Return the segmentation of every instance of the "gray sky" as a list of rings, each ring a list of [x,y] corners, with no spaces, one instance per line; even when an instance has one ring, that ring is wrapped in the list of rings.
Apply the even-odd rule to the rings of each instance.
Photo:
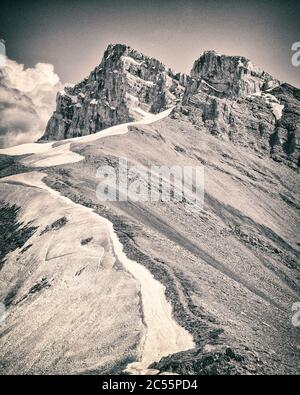
[[[125,43],[148,55],[155,57],[178,71],[189,72],[194,61],[203,50],[212,49],[228,55],[243,55],[279,79],[300,87],[300,67],[294,67],[291,62],[291,47],[293,43],[300,40],[300,1],[234,1],[218,0],[214,1],[190,0],[180,1],[158,0],[122,1],[118,0],[30,1],[14,1],[1,2],[0,29],[0,37],[6,40],[8,56],[27,66],[32,66],[39,62],[52,63],[63,82],[77,82],[88,74],[101,60],[104,50],[109,43]]]

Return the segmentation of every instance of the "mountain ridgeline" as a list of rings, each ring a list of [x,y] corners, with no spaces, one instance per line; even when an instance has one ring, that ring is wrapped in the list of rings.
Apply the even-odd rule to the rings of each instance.
[[[68,86],[58,93],[56,109],[49,121],[41,140],[59,140],[93,134],[111,126],[143,119],[151,114],[160,112],[171,107],[175,107],[170,116],[174,119],[179,118],[193,124],[200,133],[208,133],[237,145],[254,150],[260,157],[269,156],[278,162],[283,162],[294,168],[299,167],[300,105],[300,90],[288,84],[281,83],[266,72],[255,66],[252,62],[241,56],[227,56],[218,54],[214,51],[206,51],[196,60],[189,76],[175,72],[157,60],[149,57],[125,45],[109,45],[99,66],[94,69],[87,78],[74,86]]]
[[[5,319],[0,322],[0,374],[39,374],[122,375],[126,374],[251,375],[299,374],[299,328],[297,324],[297,303],[300,299],[299,186],[299,154],[300,90],[279,81],[243,57],[220,55],[213,51],[204,52],[195,62],[189,76],[176,73],[158,61],[123,45],[109,45],[101,62],[83,81],[58,93],[56,110],[49,121],[42,140],[62,141],[48,144],[22,144],[0,150],[0,199],[2,238],[0,257],[0,299],[5,307]],[[204,168],[204,179],[195,172],[197,168]],[[110,168],[106,177],[98,170]],[[192,177],[184,170],[193,169]],[[126,157],[126,166],[119,161]]]
[[[182,99],[185,88],[187,76],[174,72],[155,59],[146,56],[124,45],[110,45],[105,52],[101,63],[92,71],[88,77],[73,87],[68,87],[57,95],[57,107],[47,126],[43,139],[53,139],[58,140],[91,134],[115,125],[142,119],[150,113],[158,113],[174,105]]]

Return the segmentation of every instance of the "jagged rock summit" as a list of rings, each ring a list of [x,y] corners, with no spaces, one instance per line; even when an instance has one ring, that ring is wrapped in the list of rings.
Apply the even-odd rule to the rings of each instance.
[[[214,51],[205,51],[194,63],[191,73],[191,79],[188,85],[185,96],[193,94],[200,89],[211,89],[216,96],[223,97],[244,97],[258,92],[267,90],[278,85],[279,81],[275,79],[269,74],[257,67],[249,60],[241,56],[233,56],[221,55]]]
[[[86,79],[72,87],[67,87],[57,95],[57,107],[49,121],[42,140],[58,140],[92,134],[114,125],[139,120],[152,113],[157,113],[176,105],[171,117],[184,119],[193,124],[198,130],[253,150],[261,157],[270,156],[277,161],[286,163],[295,168],[299,165],[300,107],[300,90],[287,84],[283,84],[242,56],[233,56],[221,55],[213,51],[204,51],[194,64],[190,76],[174,72],[155,59],[148,57],[126,45],[116,44],[108,47],[99,66],[94,69]]]
[[[187,78],[184,74],[176,73],[169,69],[156,59],[148,57],[126,45],[109,45],[99,66],[94,69],[87,78],[73,87],[67,87],[57,95],[57,104],[56,109],[48,123],[43,139],[58,140],[92,134],[111,126],[141,119],[149,113],[158,113],[176,104],[182,98]]]
[[[206,51],[195,62],[189,78],[182,103],[178,106],[171,116],[186,119],[202,132],[206,132],[224,140],[228,140],[237,145],[249,148],[257,152],[259,156],[271,156],[274,160],[286,163],[295,168],[299,163],[300,111],[300,90],[287,84],[282,84],[269,74],[257,67],[244,57],[219,55],[214,51]]]

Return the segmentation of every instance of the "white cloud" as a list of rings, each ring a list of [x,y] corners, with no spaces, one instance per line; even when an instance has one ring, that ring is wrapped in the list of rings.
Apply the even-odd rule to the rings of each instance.
[[[24,66],[14,61],[7,59],[4,66],[0,70],[0,147],[6,147],[24,143],[36,141],[44,132],[47,122],[55,108],[55,101],[57,92],[62,89],[62,85],[56,73],[55,75],[53,65],[49,64],[39,63],[33,68],[29,68],[25,69]]]

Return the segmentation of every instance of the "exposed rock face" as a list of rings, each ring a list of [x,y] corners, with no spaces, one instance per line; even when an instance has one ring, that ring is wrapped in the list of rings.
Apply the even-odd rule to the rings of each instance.
[[[48,123],[43,139],[52,139],[57,140],[91,134],[111,126],[140,119],[148,113],[157,113],[176,104],[182,97],[187,79],[184,74],[177,74],[157,60],[143,55],[127,46],[118,44],[109,46],[104,54],[101,64],[94,69],[88,77],[73,87],[68,87],[57,95],[57,105],[56,110]]]
[[[66,87],[63,92],[58,93],[56,110],[48,123],[43,139],[58,140],[92,134],[111,126],[141,119],[149,113],[157,113],[177,104],[173,117],[186,117],[200,130],[256,151],[261,156],[270,155],[274,160],[287,163],[294,168],[299,164],[300,90],[289,85],[280,83],[269,74],[254,65],[244,57],[220,55],[213,51],[206,51],[195,61],[190,77],[183,74],[177,74],[157,60],[146,56],[125,45],[118,44],[108,46],[100,65],[95,68],[88,77],[73,87]]]
[[[282,85],[268,74],[256,67],[249,61],[242,57],[235,57],[219,55],[213,51],[203,52],[201,57],[195,62],[184,96],[182,104],[178,106],[172,117],[185,116],[202,131],[210,133],[220,138],[231,141],[236,144],[254,149],[261,155],[269,155],[278,161],[284,161],[293,167],[297,166],[299,155],[299,128],[300,90],[286,84]]]
[[[280,102],[283,106],[282,117],[277,121],[276,128],[272,136],[271,143],[272,149],[271,153],[273,158],[278,161],[284,161],[286,158],[300,166],[299,146],[300,136],[300,90],[288,84],[282,84],[273,90],[272,93]]]
[[[219,97],[245,97],[261,90],[266,90],[278,85],[278,81],[274,80],[272,76],[252,64],[252,62],[243,57],[237,56],[232,56],[220,55],[213,51],[205,51],[195,63],[191,72],[191,79],[186,92],[186,96],[194,94],[200,90],[203,84],[209,87]]]

